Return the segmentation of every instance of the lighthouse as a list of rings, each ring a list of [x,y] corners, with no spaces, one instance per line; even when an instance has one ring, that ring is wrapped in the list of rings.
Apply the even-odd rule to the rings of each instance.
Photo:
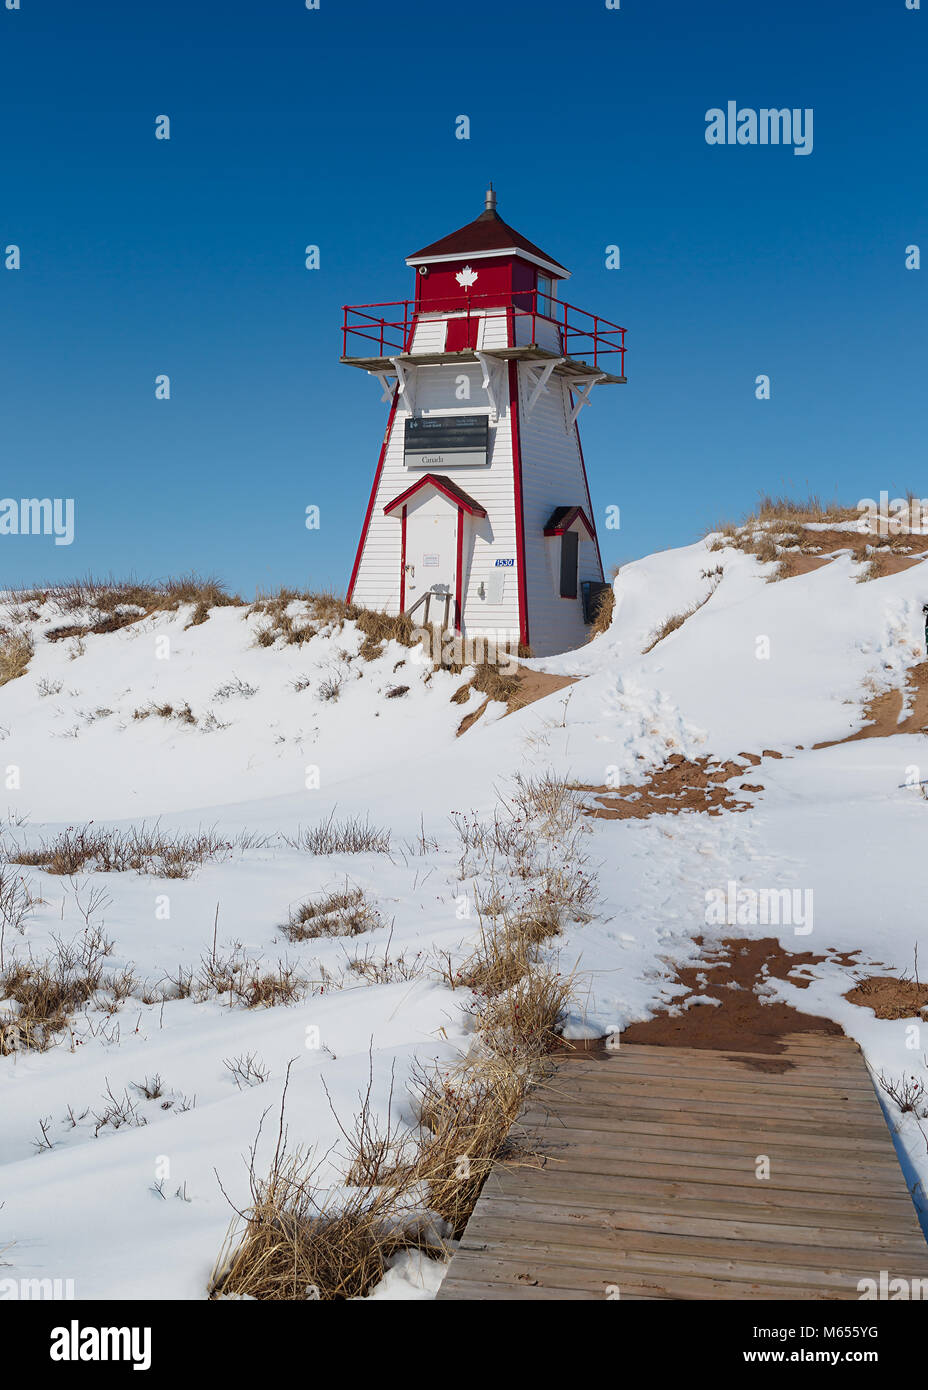
[[[583,643],[605,582],[577,421],[598,386],[624,383],[625,330],[607,319],[569,305],[560,293],[570,271],[499,217],[492,186],[478,218],[405,258],[416,277],[413,299],[345,307],[341,360],[378,380],[389,414],[348,591],[349,601],[393,614],[407,612],[416,625],[550,655]]]

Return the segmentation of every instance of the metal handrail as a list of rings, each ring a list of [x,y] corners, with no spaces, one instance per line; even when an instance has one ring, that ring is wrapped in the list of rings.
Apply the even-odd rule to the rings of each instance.
[[[432,308],[408,300],[343,307],[343,358],[364,357],[364,352],[349,352],[349,338],[378,344],[380,357],[409,351],[416,318],[432,312],[442,316],[450,314],[489,319],[506,318],[508,327],[507,337],[513,338],[515,318],[531,324],[530,342],[519,346],[544,346],[538,343],[538,320],[556,325],[562,352],[581,359],[590,358],[594,367],[600,366],[600,358],[620,354],[620,376],[625,374],[625,328],[599,316],[532,289],[479,294],[464,293],[437,300]],[[391,315],[371,313],[370,310],[393,311]]]
[[[441,593],[428,589],[406,612],[408,617],[412,617],[419,607],[425,604],[424,626],[428,626],[431,598],[444,598],[443,631],[450,631],[449,624],[449,610],[453,595],[449,592]]]

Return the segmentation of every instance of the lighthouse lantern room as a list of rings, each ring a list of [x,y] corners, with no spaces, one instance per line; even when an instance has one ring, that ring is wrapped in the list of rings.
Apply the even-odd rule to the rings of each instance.
[[[603,586],[603,574],[577,419],[597,385],[624,383],[625,329],[566,303],[558,291],[570,272],[501,219],[492,187],[478,219],[406,258],[417,274],[414,300],[345,307],[341,359],[378,379],[390,411],[349,588],[348,599],[367,607],[410,615],[416,624],[530,648],[544,656],[582,644]]]

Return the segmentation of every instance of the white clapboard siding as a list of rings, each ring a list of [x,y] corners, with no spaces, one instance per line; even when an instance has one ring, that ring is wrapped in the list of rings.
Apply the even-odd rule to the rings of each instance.
[[[448,476],[487,511],[486,518],[466,518],[464,536],[463,635],[490,634],[499,641],[515,642],[519,628],[519,559],[516,547],[515,481],[506,365],[492,366],[493,380],[490,392],[484,386],[481,364],[459,361],[422,365],[409,372],[412,410],[423,417],[488,412],[490,423],[490,452],[487,466],[445,467]],[[592,520],[592,510],[583,473],[576,427],[569,420],[569,390],[563,379],[554,374],[529,412],[528,403],[534,388],[527,363],[517,366],[520,390],[519,434],[521,446],[526,588],[530,646],[541,656],[579,646],[586,638],[581,597],[564,599],[559,594],[560,539],[544,537],[544,526],[557,506],[580,506]],[[384,515],[384,506],[409,488],[424,471],[405,467],[404,434],[411,401],[399,396],[353,594],[357,604],[396,613],[400,603],[401,520]],[[418,320],[412,354],[444,351],[447,318],[453,314]],[[596,546],[580,528],[578,581],[602,579]],[[481,319],[477,348],[506,343],[506,317],[489,311]],[[536,341],[559,351],[557,325],[539,318],[535,322]],[[516,315],[516,340],[531,341],[532,316]]]
[[[534,388],[524,366],[520,365],[520,441],[521,447],[526,581],[530,646],[537,655],[547,655],[574,647],[584,642],[588,629],[584,627],[579,582],[603,579],[595,545],[581,528],[578,559],[578,598],[574,600],[559,597],[559,539],[543,537],[544,527],[555,507],[580,505],[593,522],[593,516],[584,476],[576,427],[569,422],[569,387],[555,373],[529,413],[527,404]]]
[[[464,591],[465,631],[518,632],[519,623],[516,567],[506,574],[501,604],[479,597],[480,585],[488,593],[487,583],[495,569],[495,558],[516,557],[512,433],[508,407],[508,391],[503,391],[499,401],[502,411],[498,419],[491,410],[489,461],[488,466],[447,468],[447,474],[488,512],[487,519],[468,518],[465,534],[465,568],[467,583]],[[399,611],[401,551],[401,522],[397,517],[384,517],[383,507],[413,484],[424,470],[406,468],[404,460],[404,430],[409,411],[402,403],[396,411],[353,594],[357,604],[394,613]],[[482,384],[482,372],[479,366],[459,363],[446,366],[425,366],[415,369],[414,401],[417,411],[426,416],[490,410],[490,399]],[[470,387],[469,398],[459,399],[456,393],[463,376]]]
[[[421,316],[417,321],[411,348],[411,355],[421,355],[445,351],[446,325],[449,319],[466,316],[466,314],[452,314],[430,317]],[[480,319],[477,340],[478,350],[507,346],[508,319],[506,310],[489,308],[473,312],[472,317]]]

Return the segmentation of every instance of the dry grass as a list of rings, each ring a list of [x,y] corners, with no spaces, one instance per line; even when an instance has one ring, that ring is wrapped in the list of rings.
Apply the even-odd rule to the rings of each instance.
[[[249,614],[259,614],[268,621],[257,633],[256,641],[259,646],[270,647],[280,640],[287,644],[302,644],[323,629],[339,631],[347,621],[354,621],[364,637],[359,654],[366,660],[374,660],[381,654],[384,643],[392,640],[408,647],[414,646],[414,626],[407,614],[393,615],[347,603],[344,597],[329,591],[313,592],[283,588],[275,593],[259,595],[249,609]],[[292,613],[288,610],[295,604],[302,605],[303,612]]]
[[[148,706],[137,708],[133,713],[133,720],[141,721],[153,716],[168,720],[172,720],[189,725],[196,725],[197,721],[188,701],[181,706],[175,706],[169,703],[156,704],[152,702]]]
[[[647,654],[660,642],[683,626],[684,622],[697,611],[701,604],[694,604],[682,612],[669,616],[655,631],[646,647],[642,650],[642,654]]]
[[[481,920],[480,939],[474,950],[457,969],[448,968],[447,977],[452,987],[465,987],[486,998],[491,998],[515,986],[538,960],[538,943],[534,933],[526,929],[528,924],[519,917],[510,918],[504,914],[501,919],[488,922]]]
[[[857,581],[859,583],[872,581],[884,577],[888,572],[887,555],[884,551],[873,555],[863,572],[858,576]]]
[[[354,619],[358,627],[365,635],[359,654],[366,660],[376,659],[381,653],[384,643],[391,640],[409,648],[415,644],[413,636],[415,628],[408,614],[391,615],[381,612],[351,606],[346,616]]]
[[[267,1178],[257,1178],[253,1145],[250,1166],[251,1204],[230,1230],[210,1282],[210,1296],[238,1295],[264,1299],[334,1299],[364,1296],[382,1278],[391,1256],[403,1249],[417,1249],[431,1255],[446,1255],[431,1230],[437,1215],[450,1235],[459,1238],[494,1164],[519,1159],[521,1149],[513,1130],[529,1088],[549,1071],[548,1057],[572,994],[574,982],[540,959],[540,944],[557,933],[567,914],[583,920],[596,889],[579,848],[582,833],[579,797],[566,783],[552,776],[520,780],[489,826],[460,815],[455,821],[462,839],[462,867],[468,859],[506,867],[509,878],[532,880],[522,897],[493,885],[481,895],[481,939],[462,965],[445,970],[448,985],[474,990],[471,1010],[478,1028],[474,1048],[456,1069],[415,1068],[409,1089],[419,1133],[406,1130],[392,1119],[392,1095],[385,1122],[373,1112],[370,1084],[350,1130],[338,1123],[348,1144],[346,1183],[334,1196],[319,1192],[310,1160],[301,1150],[289,1154],[284,1124],[285,1084],[276,1149]],[[367,953],[356,972],[376,982],[397,978],[395,961]],[[356,907],[358,900],[347,892],[312,905],[307,922]],[[419,957],[398,976],[409,979],[420,968]]]
[[[90,823],[79,827],[68,827],[50,840],[44,840],[32,848],[6,846],[8,862],[43,869],[50,874],[70,876],[82,872],[134,872],[166,878],[188,878],[196,867],[208,861],[226,857],[236,848],[245,848],[246,840],[227,841],[210,831],[193,832],[172,836],[143,823],[124,830],[97,827]]]
[[[25,934],[27,920],[36,901],[29,891],[22,875],[14,873],[6,866],[0,865],[0,972],[4,969],[6,962],[5,952],[8,933],[15,932],[21,936]]]
[[[761,522],[784,519],[800,524],[809,522],[820,523],[855,520],[860,516],[857,507],[848,507],[835,498],[829,501],[821,498],[818,494],[812,493],[804,497],[793,497],[787,494],[772,495],[767,493],[760,493],[755,510],[745,520],[746,525],[754,521]]]
[[[826,501],[816,494],[794,497],[787,494],[760,493],[754,509],[737,522],[728,519],[723,520],[708,528],[706,535],[718,534],[732,545],[738,546],[741,538],[760,528],[782,532],[801,530],[806,524],[834,524],[860,519],[857,507],[849,507],[836,500]],[[711,549],[723,548],[717,542]]]
[[[652,635],[648,645],[642,649],[642,654],[647,654],[660,642],[675,631],[682,627],[685,622],[709,602],[720,582],[724,571],[720,564],[713,571],[704,571],[703,576],[710,579],[711,586],[704,598],[694,603],[683,611],[668,617]],[[774,556],[776,551],[774,546]]]
[[[137,988],[137,981],[130,970],[106,971],[105,960],[113,947],[99,932],[89,931],[73,943],[55,942],[54,953],[46,960],[13,960],[0,974],[0,1056],[24,1049],[41,1051],[47,1049],[75,1013],[92,1003],[111,1013]]]
[[[486,658],[474,667],[474,673],[469,680],[455,691],[451,698],[454,703],[463,703],[467,701],[472,690],[484,695],[491,700],[505,704],[511,709],[518,707],[518,700],[520,684],[517,674],[503,674],[499,664]]]
[[[408,1184],[426,1184],[429,1208],[446,1221],[453,1237],[459,1238],[479,1196],[482,1186],[495,1164],[513,1156],[517,1150],[509,1135],[522,1107],[529,1081],[528,1073],[510,1060],[487,1059],[464,1066],[450,1076],[438,1070],[418,1070],[412,1079],[412,1095],[425,1136],[415,1160],[398,1171]]]
[[[290,848],[303,850],[318,855],[369,853],[390,853],[390,832],[373,826],[366,820],[356,816],[337,822],[334,809],[328,819],[313,827],[300,828],[295,836],[285,836],[285,842]]]
[[[602,591],[597,603],[589,635],[589,641],[608,631],[612,622],[615,606],[615,591],[612,586]]]
[[[289,1065],[282,1099],[276,1148],[267,1178],[256,1175],[256,1153],[261,1131],[251,1149],[249,1169],[250,1203],[246,1211],[237,1211],[238,1221],[231,1226],[209,1282],[210,1298],[233,1296],[276,1301],[335,1300],[361,1297],[384,1276],[390,1256],[416,1242],[416,1237],[397,1228],[395,1192],[370,1181],[341,1190],[336,1198],[318,1187],[313,1157],[300,1149],[289,1151],[285,1117]]]
[[[538,1060],[551,1051],[556,1042],[558,1025],[562,1019],[573,991],[572,978],[563,976],[551,966],[532,966],[513,987],[491,998],[475,1012],[483,1041],[497,1058],[516,1057],[525,1063]]]
[[[188,991],[201,1003],[210,998],[228,996],[230,1005],[234,1003],[247,1009],[264,1008],[293,1004],[303,996],[307,982],[286,962],[278,961],[273,968],[267,968],[259,958],[249,957],[240,943],[236,943],[227,955],[221,956],[214,951],[203,959],[196,975],[190,980]]]
[[[243,599],[229,593],[225,584],[217,578],[190,573],[157,581],[99,579],[92,576],[65,583],[12,591],[7,599],[12,608],[26,606],[32,610],[47,605],[62,616],[81,615],[76,621],[62,624],[49,630],[45,636],[52,641],[117,631],[159,612],[173,612],[186,605],[194,605],[189,627],[204,622],[213,608],[243,605]]]
[[[314,900],[310,899],[292,909],[287,924],[281,929],[291,942],[326,936],[351,937],[375,929],[382,924],[379,915],[361,888],[350,888],[346,885],[344,890],[328,893]]]
[[[34,647],[31,637],[26,633],[0,631],[0,686],[20,677],[24,674],[34,653]]]

